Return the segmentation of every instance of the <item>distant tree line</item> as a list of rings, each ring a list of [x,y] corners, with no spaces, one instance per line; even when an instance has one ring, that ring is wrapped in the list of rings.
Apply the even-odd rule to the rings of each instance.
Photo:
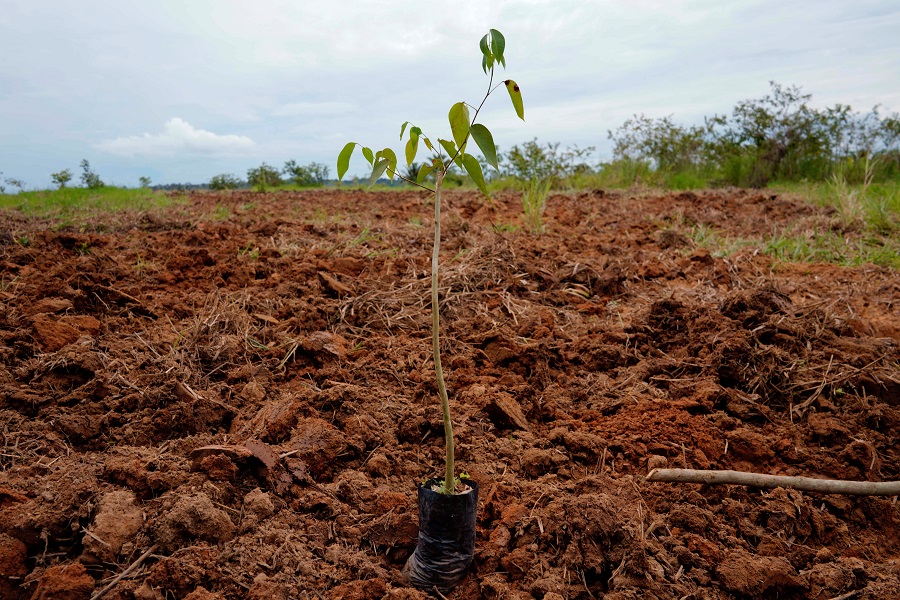
[[[293,159],[285,162],[284,167],[280,170],[263,162],[260,166],[252,168],[247,171],[247,178],[245,182],[233,174],[220,174],[213,177],[207,186],[211,190],[225,190],[251,187],[258,191],[263,192],[283,185],[287,182],[292,182],[299,187],[321,187],[328,181],[329,173],[329,167],[319,163],[311,162],[306,165],[300,165]]]
[[[184,183],[172,183],[168,184],[158,184],[151,186],[151,189],[159,191],[180,191],[203,190],[208,188],[207,184]]]
[[[218,190],[236,189],[251,187],[261,191],[281,186],[290,181],[301,187],[319,187],[325,185],[328,180],[329,170],[327,166],[314,162],[301,166],[294,160],[288,160],[283,169],[279,170],[264,163],[257,167],[248,170],[246,181],[230,174],[215,175],[208,184],[180,183],[153,185],[151,179],[145,176],[138,177],[139,187],[157,190],[169,191],[207,189]],[[80,180],[83,187],[90,189],[102,189],[107,185],[92,168],[88,160],[84,158],[79,164],[81,171]],[[51,174],[51,180],[58,189],[66,189],[75,176],[71,169],[67,168]],[[10,177],[4,178],[0,171],[0,193],[5,193],[8,185],[22,191],[26,188],[24,181]]]
[[[836,177],[849,184],[900,179],[900,114],[883,114],[879,106],[862,114],[842,103],[822,110],[810,106],[811,97],[796,86],[784,86],[770,81],[770,92],[762,97],[738,102],[730,114],[707,117],[702,125],[684,126],[675,122],[672,116],[653,118],[641,114],[633,116],[607,135],[613,143],[612,160],[598,164],[590,162],[595,147],[580,148],[576,146],[561,149],[558,143],[539,143],[536,139],[513,147],[500,155],[500,173],[484,166],[484,172],[495,180],[525,182],[551,180],[554,187],[598,187],[639,183],[678,187],[693,187],[727,185],[761,188],[774,181],[824,181]]]
[[[882,115],[878,105],[866,113],[855,112],[850,106],[839,104],[823,109],[810,107],[811,94],[804,94],[800,88],[770,82],[770,92],[763,97],[739,102],[728,115],[716,115],[706,118],[703,125],[686,127],[675,123],[671,116],[653,119],[637,114],[608,136],[614,142],[613,160],[632,164],[658,174],[692,171],[707,175],[711,182],[738,186],[763,187],[772,181],[824,180],[838,173],[852,183],[862,183],[864,179],[885,180],[900,177],[900,114]]]

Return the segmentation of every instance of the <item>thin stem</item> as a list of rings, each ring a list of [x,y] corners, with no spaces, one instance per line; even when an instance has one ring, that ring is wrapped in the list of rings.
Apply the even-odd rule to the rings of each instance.
[[[440,339],[439,335],[440,323],[438,291],[438,265],[440,245],[440,226],[441,190],[444,173],[439,171],[436,174],[434,228],[434,241],[432,259],[432,327],[433,354],[437,384],[443,416],[446,448],[445,475],[443,493],[452,494],[455,486],[454,458],[455,454],[452,424],[449,407],[449,401],[442,369],[440,350]]]
[[[440,349],[440,322],[438,288],[439,278],[440,225],[441,193],[443,179],[470,136],[469,130],[462,144],[441,170],[435,171],[436,185],[434,191],[435,196],[434,241],[432,259],[432,331],[433,353],[437,386],[442,408],[445,436],[445,472],[443,493],[452,494],[455,490],[455,445],[447,391],[442,368]],[[492,88],[494,70],[492,66],[487,93],[474,113],[470,126],[474,124],[481,109],[489,96],[496,88]]]

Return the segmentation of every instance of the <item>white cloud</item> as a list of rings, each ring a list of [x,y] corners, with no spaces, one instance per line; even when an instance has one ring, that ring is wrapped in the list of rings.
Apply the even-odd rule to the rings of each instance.
[[[137,136],[121,137],[101,142],[97,145],[99,149],[112,154],[123,156],[150,156],[157,157],[183,154],[204,155],[231,155],[245,153],[257,144],[249,137],[231,134],[221,135],[205,130],[196,128],[181,118],[175,117],[166,122],[161,133],[153,134],[147,133]]]

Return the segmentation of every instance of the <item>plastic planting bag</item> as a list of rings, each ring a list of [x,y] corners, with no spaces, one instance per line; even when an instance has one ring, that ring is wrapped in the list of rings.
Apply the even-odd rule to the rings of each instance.
[[[403,574],[414,587],[425,590],[437,589],[443,593],[452,590],[466,575],[473,561],[475,542],[475,527],[478,499],[478,484],[470,480],[465,482],[472,490],[462,494],[442,494],[431,489],[433,485],[439,485],[440,480],[431,479],[418,488],[419,533],[417,546],[404,567]]]

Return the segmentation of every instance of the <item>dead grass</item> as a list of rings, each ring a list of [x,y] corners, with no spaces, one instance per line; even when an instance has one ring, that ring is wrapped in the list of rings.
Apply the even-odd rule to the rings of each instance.
[[[270,326],[274,320],[269,316],[275,307],[257,307],[251,294],[245,291],[231,293],[215,290],[208,294],[187,327],[179,330],[175,341],[170,348],[166,359],[179,366],[185,380],[195,380],[201,372],[204,378],[209,378],[219,372],[239,365],[267,359],[263,354],[273,347],[289,343],[284,331],[277,332]]]
[[[9,470],[19,467],[28,467],[34,465],[48,467],[60,457],[69,455],[72,451],[71,447],[57,434],[31,422],[20,413],[10,410],[1,410],[0,415],[0,472]]]
[[[511,315],[521,314],[524,309],[521,302],[514,301],[506,290],[525,274],[515,273],[516,256],[511,244],[501,237],[490,244],[478,245],[458,253],[441,265],[439,287],[441,313],[447,319],[456,319],[479,310],[489,296],[498,296]],[[340,320],[349,325],[358,333],[372,327],[383,329],[390,332],[426,330],[430,322],[430,273],[418,271],[411,264],[403,277],[385,287],[380,281],[372,281],[369,289],[360,289],[357,294],[344,300],[339,308]]]

